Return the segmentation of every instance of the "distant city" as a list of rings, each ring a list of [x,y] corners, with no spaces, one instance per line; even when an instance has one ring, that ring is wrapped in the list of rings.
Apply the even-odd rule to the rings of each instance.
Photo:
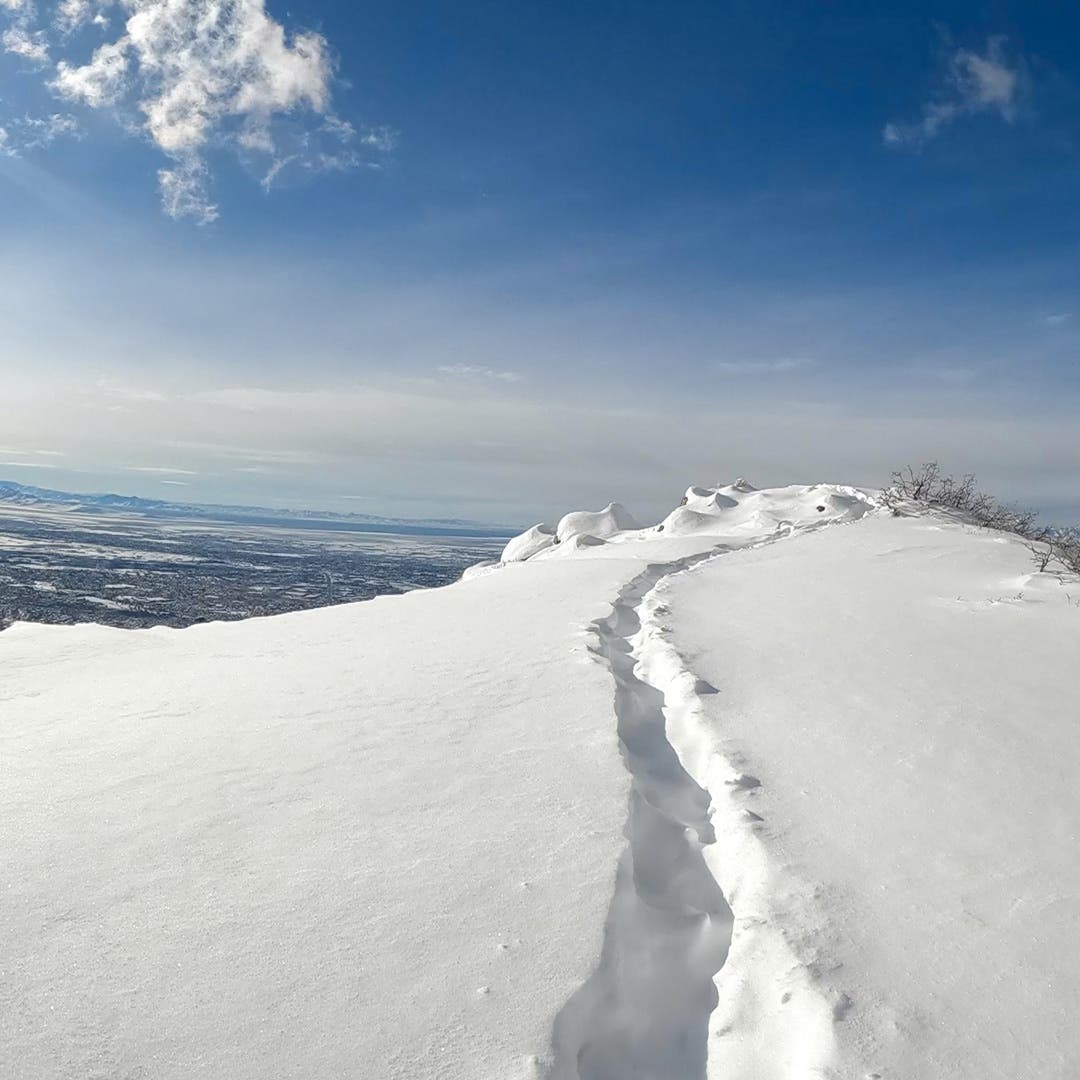
[[[16,621],[64,624],[95,622],[123,628],[182,627],[202,622],[276,614],[448,584],[474,563],[496,558],[511,531],[454,521],[421,521],[237,507],[195,506],[111,495],[84,496],[0,482],[0,630]]]

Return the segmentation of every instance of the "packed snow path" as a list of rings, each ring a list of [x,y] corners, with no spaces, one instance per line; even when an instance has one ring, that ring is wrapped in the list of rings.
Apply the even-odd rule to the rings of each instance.
[[[597,624],[598,650],[615,680],[615,713],[619,740],[632,782],[626,833],[629,847],[620,860],[599,967],[559,1014],[554,1031],[555,1065],[551,1080],[703,1080],[706,1074],[708,1017],[717,1002],[713,978],[724,962],[730,941],[731,912],[701,853],[715,839],[709,815],[710,796],[684,770],[666,735],[662,693],[638,677],[634,641],[642,626],[637,612],[645,595],[666,575],[698,560],[692,559],[651,567],[623,588],[610,616]]]

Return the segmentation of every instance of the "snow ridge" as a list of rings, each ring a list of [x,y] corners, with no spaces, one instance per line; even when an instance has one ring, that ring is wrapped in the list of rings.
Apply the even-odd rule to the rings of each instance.
[[[760,547],[859,518],[871,505],[851,489],[838,489],[817,519],[783,517],[768,536],[729,539],[705,552],[650,566],[621,589],[608,617],[594,624],[598,656],[613,673],[618,737],[631,782],[626,848],[619,862],[599,966],[559,1013],[553,1027],[553,1062],[544,1080],[790,1080],[825,1075],[835,1052],[834,1026],[852,1005],[846,995],[830,992],[821,983],[818,956],[790,933],[792,913],[808,940],[822,940],[814,889],[774,863],[759,835],[763,820],[748,807],[761,783],[724,755],[719,735],[705,720],[700,700],[717,689],[697,678],[669,641],[665,590],[672,578],[734,551]],[[817,497],[817,488],[799,492]]]
[[[707,1075],[710,1080],[793,1080],[830,1075],[835,1056],[835,1024],[843,1020],[852,1003],[848,995],[826,986],[816,945],[829,937],[821,919],[817,889],[799,878],[791,868],[777,864],[763,841],[768,825],[752,808],[762,784],[725,753],[722,736],[704,715],[703,696],[720,692],[694,674],[670,641],[670,590],[679,571],[661,579],[640,603],[641,629],[637,639],[638,675],[663,696],[668,738],[690,776],[712,799],[711,815],[717,841],[702,851],[707,866],[731,905],[734,919],[725,963],[716,975],[717,1005],[709,1019]],[[761,547],[776,542],[773,538],[748,547]],[[800,531],[818,531],[814,525]]]
[[[713,978],[727,959],[733,921],[731,911],[702,854],[716,839],[710,817],[710,796],[685,770],[665,734],[664,694],[638,676],[636,646],[642,600],[664,576],[712,556],[708,552],[672,563],[651,565],[622,589],[609,617],[594,625],[598,640],[596,655],[610,667],[615,683],[615,711],[623,757],[632,780],[626,834],[628,843],[617,869],[615,893],[608,913],[603,949],[597,969],[560,1011],[553,1029],[554,1062],[548,1080],[691,1080],[706,1076],[708,1021],[717,1001]]]

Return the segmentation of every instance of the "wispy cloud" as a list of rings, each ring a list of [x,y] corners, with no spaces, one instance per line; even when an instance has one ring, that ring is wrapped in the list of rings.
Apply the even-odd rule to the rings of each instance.
[[[158,176],[162,205],[166,214],[175,219],[190,218],[201,224],[208,224],[216,220],[220,213],[209,197],[207,182],[208,171],[202,159],[194,155],[177,161],[175,167],[159,169]]]
[[[949,125],[964,117],[982,113],[996,114],[1008,124],[1015,120],[1023,84],[1024,65],[1020,59],[1010,60],[1006,54],[1003,38],[992,38],[988,42],[984,53],[963,49],[957,50],[948,57],[942,77],[942,88],[923,108],[921,118],[912,123],[890,122],[885,125],[882,136],[886,145],[916,149],[937,136]]]
[[[733,361],[717,361],[712,365],[715,371],[727,374],[772,374],[788,372],[807,368],[813,365],[814,361],[808,358],[782,358],[777,360],[767,361],[751,361],[747,360]]]
[[[163,209],[171,216],[208,224],[219,215],[211,196],[207,155],[211,148],[230,148],[246,162],[262,158],[266,185],[292,164],[307,174],[349,168],[391,153],[397,136],[386,127],[360,132],[333,113],[331,98],[334,62],[329,42],[318,31],[288,30],[265,11],[265,0],[226,4],[210,0],[61,0],[42,15],[30,0],[0,0],[10,24],[0,39],[4,48],[44,69],[50,90],[73,105],[110,112],[127,130],[144,136],[170,160],[158,173]],[[116,11],[122,32],[98,45],[89,58],[69,55],[82,38],[74,32],[92,22],[105,32],[110,24],[107,14]],[[10,123],[5,123],[0,144],[9,151],[14,142]]]
[[[0,454],[7,456],[17,457],[26,455],[50,457],[67,457],[66,453],[62,451],[47,449],[15,449],[8,447],[0,447]]]
[[[107,397],[130,402],[163,402],[167,400],[167,395],[156,389],[129,385],[106,376],[102,376],[96,380],[97,389]]]
[[[0,39],[3,45],[4,51],[21,57],[36,64],[46,64],[49,59],[48,49],[43,32],[31,32],[20,26],[14,26],[5,31]]]
[[[26,115],[7,120],[0,130],[0,154],[10,157],[19,157],[26,152],[45,148],[62,137],[80,138],[81,132],[76,118],[69,114],[54,113],[44,116],[34,116]]]
[[[168,467],[134,466],[124,466],[125,471],[173,476],[195,476],[199,475],[197,471],[187,469]]]
[[[1045,315],[1042,319],[1043,324],[1050,327],[1059,327],[1064,325],[1071,321],[1072,317],[1072,313],[1068,312],[1062,312],[1058,313],[1053,313]]]
[[[464,364],[440,365],[436,371],[441,375],[453,378],[466,379],[500,381],[510,383],[521,382],[523,377],[519,373],[506,370],[501,371],[482,366]]]

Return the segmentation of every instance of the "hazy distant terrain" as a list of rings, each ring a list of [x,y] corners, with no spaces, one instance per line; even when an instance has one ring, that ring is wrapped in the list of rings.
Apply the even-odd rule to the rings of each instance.
[[[371,523],[378,531],[368,532],[357,522],[294,520],[217,521],[206,518],[183,520],[175,509],[165,517],[96,505],[90,507],[34,502],[28,505],[0,500],[0,628],[18,620],[52,623],[95,622],[130,628],[163,625],[181,627],[204,621],[274,614],[450,583],[469,565],[498,556],[506,538],[424,532],[419,535],[395,535],[384,522]]]

